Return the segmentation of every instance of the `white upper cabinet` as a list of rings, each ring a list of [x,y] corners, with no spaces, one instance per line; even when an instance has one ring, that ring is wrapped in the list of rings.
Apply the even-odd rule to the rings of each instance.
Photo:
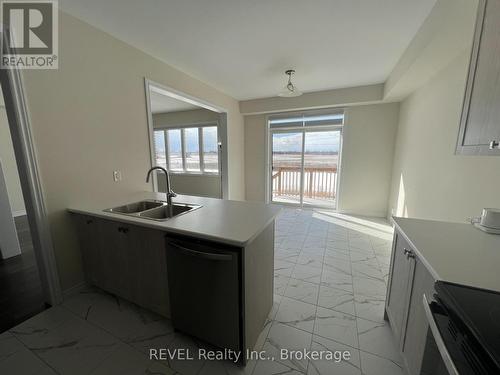
[[[468,78],[458,140],[456,154],[483,155],[500,155],[500,20],[500,0],[480,0]]]

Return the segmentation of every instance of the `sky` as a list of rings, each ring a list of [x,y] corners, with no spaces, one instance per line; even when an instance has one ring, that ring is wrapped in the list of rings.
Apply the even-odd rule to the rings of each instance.
[[[327,152],[334,153],[338,153],[340,145],[340,131],[323,131],[321,132],[310,132],[306,133],[305,146],[305,151],[311,153],[323,153]],[[273,133],[273,151],[278,152],[301,152],[302,144],[302,133]],[[217,152],[217,131],[215,127],[208,127],[204,129],[203,143],[205,152]],[[198,137],[197,128],[189,128],[185,130],[186,152],[198,152]],[[180,130],[169,130],[169,147],[172,153],[180,153],[181,149]],[[155,132],[155,147],[158,152],[165,153],[165,147],[163,137],[161,133]]]
[[[203,134],[203,145],[204,152],[217,152],[217,127],[205,127]],[[185,132],[186,152],[198,152],[198,128],[186,128]],[[181,142],[180,129],[169,130],[169,148],[172,153],[181,153]],[[165,146],[162,133],[160,132],[155,132],[155,150],[160,153],[165,153]]]
[[[305,152],[319,152],[323,153],[325,152],[338,153],[340,145],[340,131],[323,131],[321,132],[310,132],[306,133],[305,144]],[[278,152],[301,152],[302,144],[302,133],[273,133],[273,151]]]

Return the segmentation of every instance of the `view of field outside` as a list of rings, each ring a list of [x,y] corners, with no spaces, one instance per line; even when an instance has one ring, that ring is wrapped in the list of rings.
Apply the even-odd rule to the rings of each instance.
[[[303,132],[272,133],[273,148],[272,153],[272,185],[273,201],[277,202],[300,203],[302,172],[301,166],[303,153],[304,159],[303,192],[303,204],[320,205],[334,205],[336,196],[337,171],[340,142],[340,131],[321,131],[319,132],[305,132],[304,150],[302,150],[302,142]]]
[[[200,172],[200,152],[203,153],[204,172],[216,173],[219,171],[217,127],[202,127],[203,137],[203,141],[202,150],[200,150],[198,132],[198,128],[175,129],[163,130],[156,130],[154,133],[155,153],[156,165],[162,166],[166,168],[167,164],[166,159],[166,152],[168,149],[169,163],[169,170],[175,171]],[[181,131],[184,131],[184,135],[185,143],[184,147],[185,157],[185,165],[183,165],[182,151],[183,153]],[[165,146],[165,136],[164,132],[168,132],[168,147]]]

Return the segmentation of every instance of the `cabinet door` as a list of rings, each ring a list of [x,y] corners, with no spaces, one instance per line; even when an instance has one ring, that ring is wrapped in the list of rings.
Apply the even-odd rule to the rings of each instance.
[[[84,271],[87,282],[94,285],[99,285],[100,281],[100,278],[102,263],[100,259],[100,245],[98,239],[98,232],[96,219],[92,217],[84,215],[75,215],[75,219],[77,223],[77,228],[81,253],[82,257]]]
[[[489,146],[491,142],[500,142],[500,4],[500,0],[480,0],[472,55],[463,109],[460,131],[456,153],[467,154],[500,155],[500,150],[496,145],[492,150]]]
[[[432,298],[434,291],[434,279],[421,261],[417,257],[413,261],[415,265],[408,315],[403,346],[403,352],[410,375],[417,375],[421,373],[421,366],[426,344],[427,331],[429,327],[423,306],[423,295],[425,294],[429,299]]]
[[[409,296],[409,285],[413,268],[413,262],[408,258],[406,254],[410,249],[409,245],[400,233],[396,232],[395,234],[391,264],[390,276],[386,304],[386,310],[392,330],[399,343],[403,336],[408,306]]]
[[[130,256],[131,262],[129,270],[134,273],[133,276],[134,283],[131,285],[132,301],[146,308],[156,312],[166,317],[170,317],[170,313],[166,256],[165,233],[161,231],[145,228],[137,227],[133,227],[130,233]]]
[[[130,237],[134,230],[134,227],[126,225],[122,223],[99,219],[97,220],[98,226],[98,238],[100,245],[100,259],[103,266],[100,271],[98,286],[105,290],[127,299],[131,299],[131,286],[134,280],[134,276],[130,269],[130,252],[131,246],[130,241]]]

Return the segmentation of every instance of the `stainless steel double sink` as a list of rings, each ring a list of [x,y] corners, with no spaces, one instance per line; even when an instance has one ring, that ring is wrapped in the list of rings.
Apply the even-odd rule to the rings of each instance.
[[[188,213],[203,206],[199,205],[182,203],[173,203],[170,207],[167,202],[156,200],[145,200],[103,210],[106,212],[129,216],[151,220],[160,221],[164,221],[177,216]]]

